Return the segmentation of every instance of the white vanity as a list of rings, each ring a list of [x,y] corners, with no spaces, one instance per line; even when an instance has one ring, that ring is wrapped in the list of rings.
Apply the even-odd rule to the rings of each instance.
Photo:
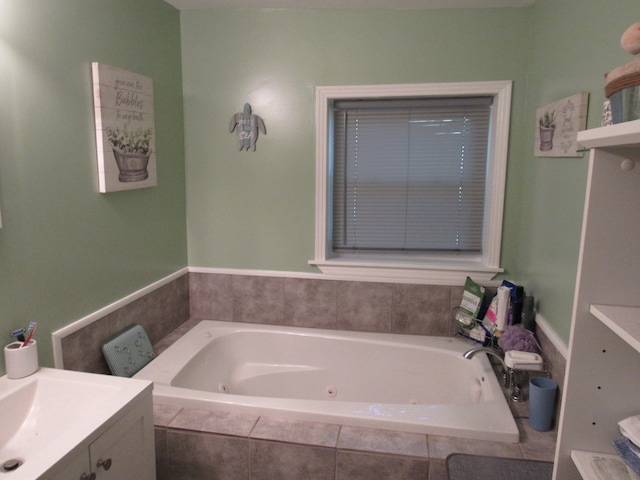
[[[40,368],[35,374],[19,379],[0,378],[0,480],[98,480],[102,479],[127,480],[155,480],[155,454],[152,395],[153,382],[112,376],[92,374],[45,368]]]

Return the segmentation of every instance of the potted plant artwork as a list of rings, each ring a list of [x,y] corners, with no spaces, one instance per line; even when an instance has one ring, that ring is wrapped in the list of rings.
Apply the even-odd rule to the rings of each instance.
[[[535,128],[534,145],[534,157],[579,157],[584,155],[584,151],[577,141],[577,133],[586,128],[587,110],[589,98],[589,92],[582,92],[542,106],[536,109],[535,124],[531,126]]]
[[[92,85],[94,97],[94,112],[98,174],[98,188],[101,193],[106,193],[157,186],[157,172],[153,82],[151,78],[115,67],[92,61]]]
[[[546,111],[543,116],[539,118],[540,146],[540,151],[548,151],[553,149],[553,139],[555,131],[556,126],[555,121],[555,112],[553,109],[550,113]]]
[[[107,128],[106,131],[108,141],[112,148],[113,152],[119,171],[119,180],[122,182],[133,182],[142,181],[148,178],[149,174],[147,168],[151,151],[150,147],[153,134],[153,130],[150,128],[145,129],[141,128],[130,130],[126,128]]]

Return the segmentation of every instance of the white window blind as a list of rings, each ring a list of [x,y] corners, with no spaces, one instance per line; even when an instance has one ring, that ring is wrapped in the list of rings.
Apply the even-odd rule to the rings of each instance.
[[[334,252],[359,251],[422,252],[482,252],[484,201],[492,96],[466,97],[346,100],[336,100],[333,106],[333,200],[332,239]]]

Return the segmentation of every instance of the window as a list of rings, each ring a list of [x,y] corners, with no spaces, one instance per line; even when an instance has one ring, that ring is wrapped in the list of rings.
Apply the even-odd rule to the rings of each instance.
[[[317,141],[316,162],[316,258],[310,262],[329,274],[347,277],[445,284],[462,284],[467,275],[479,281],[487,281],[500,271],[499,262],[511,88],[511,82],[476,82],[464,83],[339,87],[316,87]]]

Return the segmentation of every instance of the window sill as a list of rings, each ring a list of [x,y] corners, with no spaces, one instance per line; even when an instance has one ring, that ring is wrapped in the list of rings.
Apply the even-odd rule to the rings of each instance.
[[[357,280],[438,285],[464,285],[466,278],[471,277],[475,281],[483,285],[489,284],[495,276],[504,270],[499,267],[488,267],[480,262],[469,260],[462,260],[452,263],[440,264],[436,262],[424,263],[411,263],[358,260],[344,258],[342,259],[320,260],[310,260],[309,264],[318,267],[323,274],[345,280]]]

